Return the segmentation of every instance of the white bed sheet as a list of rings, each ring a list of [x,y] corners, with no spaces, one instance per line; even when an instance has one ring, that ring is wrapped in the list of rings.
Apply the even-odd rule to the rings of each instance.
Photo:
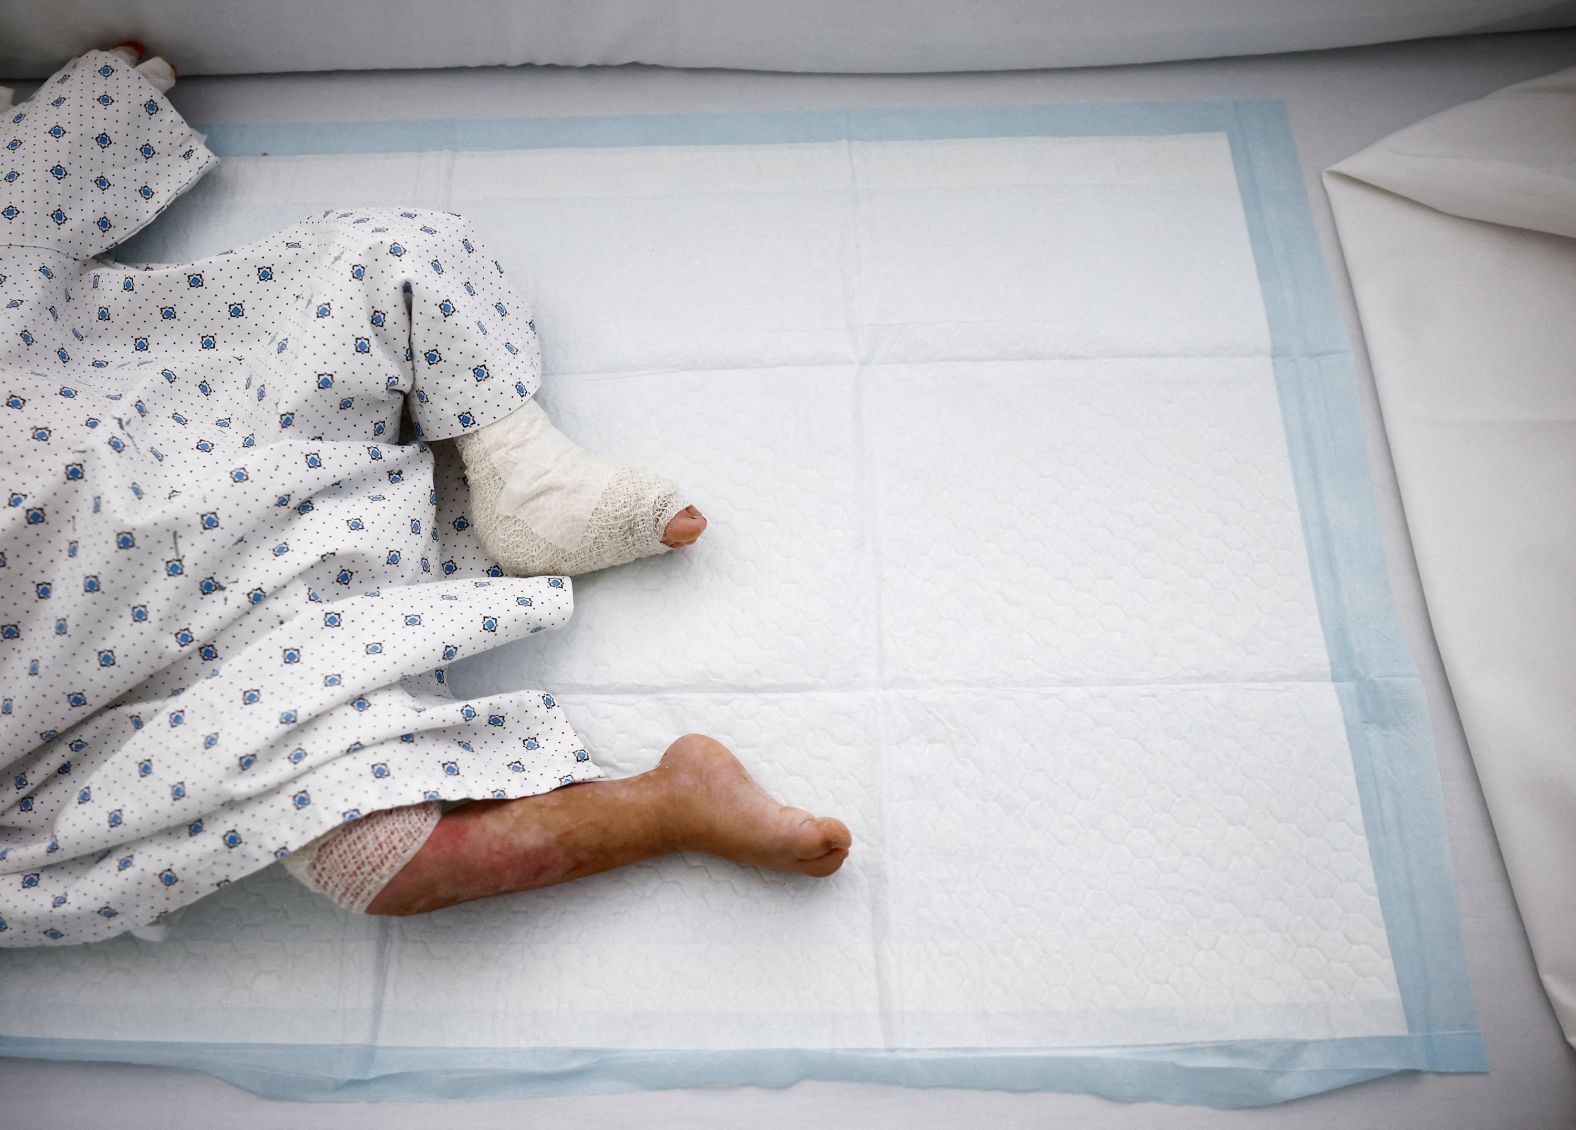
[[[1431,113],[1503,85],[1576,62],[1576,34],[1552,33],[1285,58],[1051,74],[873,79],[700,74],[629,70],[613,72],[500,72],[196,81],[177,93],[177,103],[197,121],[384,119],[397,99],[400,116],[677,112],[722,108],[779,109],[847,105],[930,105],[1270,96],[1288,99],[1328,261],[1339,263],[1316,182],[1317,172],[1371,141]],[[1533,1127],[1566,1125],[1576,1106],[1576,1066],[1539,991],[1432,643],[1380,433],[1375,423],[1369,437],[1397,600],[1428,684],[1449,813],[1464,930],[1493,1071],[1486,1076],[1389,1079],[1269,1111],[1234,1112],[1149,1106],[1134,1109],[1082,1096],[910,1091],[856,1085],[801,1083],[785,1092],[742,1089],[486,1103],[465,1108],[466,1121],[475,1125],[615,1125],[638,1116],[643,1125],[689,1125],[718,1122],[797,1126],[807,1121],[869,1125],[1042,1124],[1049,1119],[1112,1126],[1331,1125],[1402,1127],[1435,1124]],[[71,1113],[114,1110],[124,1125],[164,1125],[202,1104],[223,1104],[229,1125],[418,1125],[433,1118],[432,1109],[408,1104],[284,1108],[201,1076],[163,1069],[0,1062],[0,1084],[18,1126],[70,1120]],[[1344,280],[1337,279],[1353,335],[1357,329]]]

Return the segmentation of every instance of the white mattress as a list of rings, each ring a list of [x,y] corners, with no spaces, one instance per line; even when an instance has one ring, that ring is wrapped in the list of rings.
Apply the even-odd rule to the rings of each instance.
[[[500,65],[654,65],[824,72],[966,71],[1101,65],[1319,49],[1439,36],[1563,27],[1576,23],[1576,8],[1537,0],[1432,0],[1425,4],[1374,5],[1367,0],[975,0],[964,7],[946,0],[801,0],[788,6],[771,0],[582,0],[452,0],[440,6],[413,0],[271,0],[267,5],[230,5],[215,19],[178,0],[9,0],[10,34],[0,44],[0,76],[39,78],[52,72],[61,58],[130,36],[161,45],[188,75]]]
[[[1094,101],[1125,98],[1183,98],[1206,93],[1288,96],[1307,168],[1315,170],[1406,121],[1514,78],[1552,68],[1570,57],[1571,36],[1536,39],[1548,53],[1531,66],[1524,44],[1521,60],[1486,77],[1485,54],[1475,45],[1433,46],[1435,68],[1455,50],[1456,76],[1471,71],[1472,80],[1451,82],[1428,103],[1418,76],[1416,49],[1372,53],[1392,82],[1390,113],[1359,136],[1349,117],[1299,115],[1300,92],[1329,74],[1294,60],[1097,74],[908,80],[788,80],[760,77],[627,72],[598,76],[597,91],[560,90],[565,101],[550,102],[555,83],[582,87],[589,75],[401,76],[370,80],[303,79],[290,85],[312,102],[283,100],[272,104],[281,120],[388,117],[384,94],[395,90],[436,117],[454,116],[483,94],[491,117],[511,113],[615,112],[701,109],[753,100],[754,108],[907,103]],[[1371,1115],[1387,1100],[1363,1097],[1389,1094],[1418,1112],[1418,1091],[1437,1096],[1463,1119],[1474,1104],[1503,1113],[1513,1092],[1525,1125],[1549,1124],[1572,1104],[1573,1082],[1548,1013],[1530,979],[1521,941],[1466,767],[1416,598],[1415,579],[1407,569],[1391,570],[1431,689],[1438,744],[1457,837],[1457,865],[1468,946],[1495,1071],[1484,1078],[1381,1082],[1255,1117],[1295,1122],[1302,1111],[1322,1111],[1322,1118]],[[777,1112],[786,1119],[811,1117],[816,1103],[846,1119],[851,1108],[899,1110],[935,1112],[943,1100],[961,1119],[1033,1111],[1092,1122],[1103,1109],[1120,1123],[1124,1111],[1089,1100],[1050,1095],[1014,1096],[949,1092],[940,1097],[827,1084],[800,1084]],[[541,1100],[513,1110],[539,1120],[559,1114],[606,1120],[625,1102],[638,1102],[643,1112],[671,1110],[677,1122],[712,1104],[727,1118],[753,1117],[751,1091],[716,1095],[647,1095],[632,1099]],[[126,1112],[125,1069],[43,1066],[34,1071],[8,1063],[4,1068],[8,1098],[48,1105],[50,1092],[69,1076],[79,1096],[111,1083],[123,1089],[116,1105]],[[252,95],[228,115],[223,101],[248,83],[193,84],[184,109],[199,121],[256,120],[268,115]],[[213,1082],[166,1073],[143,1073],[153,1096],[178,1085],[199,1093]],[[1158,1110],[1153,1124],[1219,1124],[1219,1112]],[[255,1111],[261,1123],[270,1118],[260,1100],[234,1094],[230,1109]],[[322,1112],[326,1123],[354,1124],[355,1107]],[[1392,565],[1407,560],[1403,538],[1388,545]],[[1400,529],[1391,495],[1386,511],[1392,532]],[[509,1118],[509,1104],[490,1104],[483,1109]],[[1352,60],[1329,56],[1323,65],[1350,68]],[[398,1117],[398,1107],[385,1107],[371,1117]],[[302,1110],[291,1110],[291,1121],[304,1122]],[[1398,105],[1403,92],[1417,100]],[[196,95],[213,95],[205,107]],[[1405,1125],[1391,1113],[1388,1125]]]

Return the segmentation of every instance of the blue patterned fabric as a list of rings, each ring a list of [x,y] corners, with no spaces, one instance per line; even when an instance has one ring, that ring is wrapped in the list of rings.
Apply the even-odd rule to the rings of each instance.
[[[92,942],[145,924],[264,867],[332,827],[377,809],[427,800],[528,795],[601,775],[550,696],[533,690],[465,704],[447,696],[442,667],[456,658],[565,622],[573,605],[567,578],[505,579],[471,539],[463,516],[438,529],[438,493],[464,490],[455,475],[437,482],[429,441],[455,436],[507,415],[536,391],[540,367],[533,315],[463,218],[435,211],[327,212],[244,247],[185,265],[122,266],[109,254],[217,162],[198,134],[118,55],[94,51],[74,61],[8,115],[0,154],[0,470],[6,495],[0,537],[0,946]],[[408,406],[415,442],[401,442],[401,409]]]

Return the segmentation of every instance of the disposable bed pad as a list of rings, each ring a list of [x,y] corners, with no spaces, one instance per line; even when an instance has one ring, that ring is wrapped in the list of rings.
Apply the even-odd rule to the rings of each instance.
[[[686,485],[713,524],[697,547],[577,581],[569,626],[458,664],[448,676],[461,697],[529,685],[550,689],[611,775],[643,771],[675,735],[698,729],[729,743],[774,794],[849,823],[856,846],[839,874],[824,882],[677,855],[567,885],[399,920],[344,916],[274,868],[195,903],[157,944],[125,935],[97,945],[0,953],[0,1051],[43,1058],[123,1060],[200,1068],[269,1096],[346,1099],[472,1097],[818,1079],[1091,1092],[1231,1107],[1274,1102],[1401,1070],[1486,1070],[1463,957],[1426,701],[1387,589],[1349,345],[1325,274],[1282,104],[1227,102],[214,127],[207,143],[225,162],[120,254],[128,261],[187,261],[330,208],[412,205],[468,215],[535,304],[544,353],[543,405],[586,447],[661,468]]]

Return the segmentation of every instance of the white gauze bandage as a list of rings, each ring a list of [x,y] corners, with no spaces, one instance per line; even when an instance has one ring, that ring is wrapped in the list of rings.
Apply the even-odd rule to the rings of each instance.
[[[660,475],[611,462],[581,449],[559,431],[533,399],[503,419],[458,438],[471,496],[468,515],[481,542],[506,572],[515,575],[579,575],[666,551],[661,539],[668,524],[687,504],[676,485]]]
[[[166,93],[175,85],[176,77],[174,67],[161,57],[156,57],[138,64],[136,68],[159,92]]]
[[[442,817],[442,806],[438,801],[380,810],[337,828],[288,855],[283,862],[288,872],[300,882],[355,913],[362,913],[384,887],[422,847]]]

